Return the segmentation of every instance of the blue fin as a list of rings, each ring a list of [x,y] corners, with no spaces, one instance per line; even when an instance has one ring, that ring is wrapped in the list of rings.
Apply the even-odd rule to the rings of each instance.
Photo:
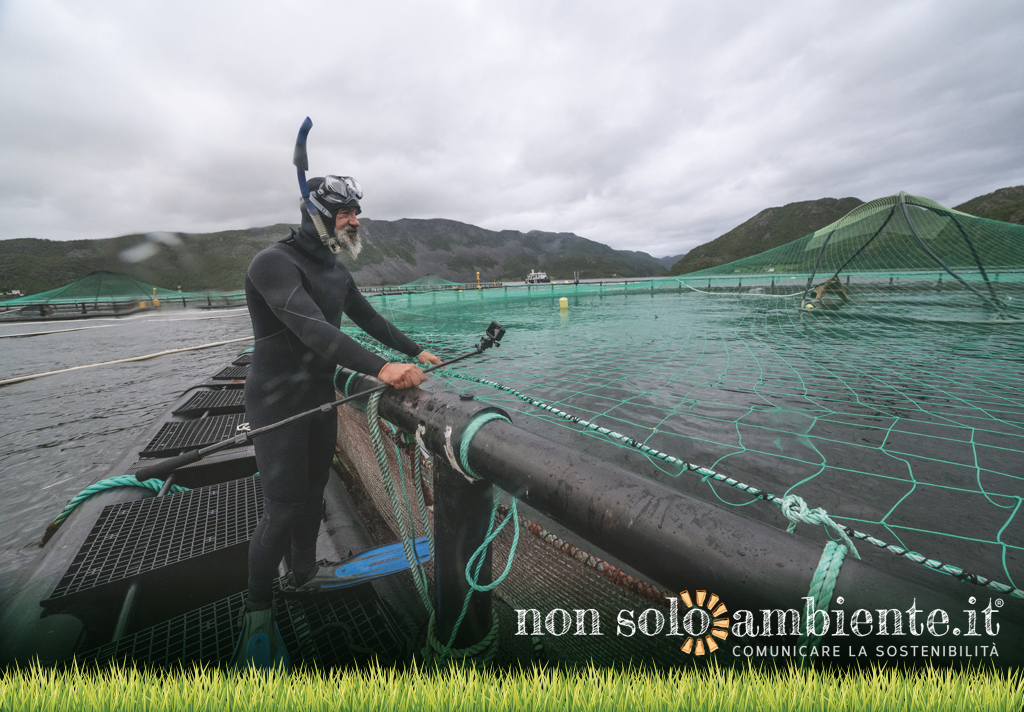
[[[230,662],[231,666],[237,669],[252,667],[264,669],[281,666],[286,672],[290,667],[290,658],[273,615],[272,609],[257,611],[251,611],[243,614],[238,638]]]
[[[282,591],[286,593],[312,593],[340,589],[410,569],[401,541],[359,553],[343,562],[321,566],[313,578],[298,587],[283,586]],[[429,543],[426,537],[420,537],[413,542],[417,559],[421,564],[430,561]]]

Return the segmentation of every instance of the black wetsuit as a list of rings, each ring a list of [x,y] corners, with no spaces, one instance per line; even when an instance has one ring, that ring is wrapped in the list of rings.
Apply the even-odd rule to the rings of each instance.
[[[356,287],[350,273],[320,241],[306,215],[300,231],[260,252],[252,261],[246,277],[246,295],[256,343],[245,386],[246,413],[252,430],[334,400],[333,374],[338,365],[376,376],[386,362],[340,331],[342,313],[382,344],[414,357],[423,350],[375,311]],[[280,561],[290,548],[292,569],[300,577],[315,568],[315,548],[321,519],[323,496],[336,443],[336,411],[318,413],[253,440],[264,493],[264,513],[251,540],[249,552],[249,600],[252,608],[266,607],[272,599],[271,587]]]

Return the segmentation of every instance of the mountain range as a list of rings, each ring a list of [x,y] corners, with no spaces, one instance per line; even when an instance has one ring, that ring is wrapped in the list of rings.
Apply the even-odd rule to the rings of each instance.
[[[619,250],[571,233],[494,231],[451,220],[439,219],[361,220],[365,248],[357,261],[345,260],[359,285],[403,284],[430,273],[454,282],[475,282],[478,271],[482,280],[522,281],[530,270],[546,271],[552,279],[591,278],[640,277],[689,273],[762,252],[803,236],[829,224],[862,203],[857,197],[825,198],[765,209],[720,237],[680,255],[656,258],[644,252]],[[150,233],[95,240],[51,241],[25,237],[0,241],[0,293],[14,289],[30,295],[68,284],[97,269],[123,273],[152,285],[187,291],[243,289],[246,267],[256,253],[288,235],[292,225],[280,225],[203,234]],[[982,217],[1024,224],[1024,185],[1000,189],[956,206],[957,210]]]
[[[663,274],[667,266],[647,253],[615,249],[571,233],[493,231],[456,221],[440,219],[404,219],[393,221],[360,219],[364,248],[357,260],[344,260],[359,285],[404,284],[430,273],[460,283],[475,282],[479,271],[481,281],[523,280],[532,269],[548,272],[552,279],[572,279],[575,271],[581,279],[608,277],[643,277]],[[256,253],[290,234],[293,225],[281,224],[271,226],[203,234],[150,233],[95,240],[59,241],[23,238],[0,241],[0,293],[16,289],[28,295],[63,286],[97,269],[119,272],[154,286],[190,291],[243,289],[246,269]]]

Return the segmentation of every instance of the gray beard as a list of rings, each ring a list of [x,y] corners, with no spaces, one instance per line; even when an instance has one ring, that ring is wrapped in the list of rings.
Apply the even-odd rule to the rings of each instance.
[[[350,232],[348,230],[336,232],[335,236],[329,239],[328,246],[333,253],[338,253],[343,250],[348,253],[352,260],[357,259],[362,249],[361,237],[358,228]]]

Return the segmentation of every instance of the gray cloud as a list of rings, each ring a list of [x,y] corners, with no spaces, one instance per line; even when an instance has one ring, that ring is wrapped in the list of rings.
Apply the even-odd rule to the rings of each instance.
[[[869,199],[905,190],[951,205],[996,188],[1024,182],[1024,88],[1018,41],[1024,34],[1024,6],[1014,1],[970,5],[927,1],[830,4],[803,2],[643,3],[472,2],[284,3],[132,3],[119,1],[8,0],[0,9],[0,238],[82,239],[150,231],[207,231],[297,221],[297,191],[290,159],[295,132],[307,113],[315,122],[310,138],[311,171],[355,174],[364,186],[366,215],[377,218],[445,217],[499,229],[571,231],[621,248],[673,255],[713,238],[768,206],[829,196]]]

